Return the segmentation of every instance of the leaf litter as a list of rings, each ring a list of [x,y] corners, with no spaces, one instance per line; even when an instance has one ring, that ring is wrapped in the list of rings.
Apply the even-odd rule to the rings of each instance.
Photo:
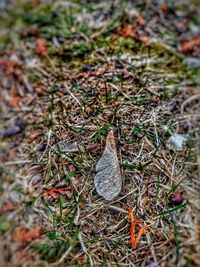
[[[31,231],[29,230],[25,227],[21,227],[14,233],[13,238],[13,242],[30,242],[34,239],[38,238],[42,233],[42,229],[41,227],[37,227],[36,229]]]
[[[59,195],[65,195],[69,198],[71,198],[70,187],[63,187],[61,188],[51,188],[45,189],[44,194],[44,196],[48,196],[48,195],[55,199],[58,199],[59,197]]]
[[[199,124],[199,100],[197,96],[199,88],[199,69],[197,63],[193,69],[186,65],[187,58],[198,58],[198,43],[189,44],[185,52],[179,51],[186,40],[190,42],[198,33],[192,33],[189,25],[197,23],[198,7],[193,3],[169,3],[165,6],[155,1],[147,3],[116,1],[86,4],[81,1],[60,2],[50,5],[45,1],[39,3],[27,1],[16,3],[9,1],[6,8],[2,9],[1,28],[1,47],[3,51],[0,55],[1,117],[2,133],[14,125],[20,128],[19,132],[1,135],[0,170],[1,217],[0,222],[3,257],[12,266],[37,265],[96,266],[108,265],[113,266],[189,266],[195,266],[198,260],[199,241],[197,237],[198,230],[199,196],[198,170]],[[187,143],[179,150],[169,149],[166,144],[173,132],[187,137]],[[107,149],[112,164],[105,163],[107,171],[112,167],[110,174],[104,173],[102,167],[95,172],[97,163]],[[135,216],[143,222],[135,226],[132,215],[128,219],[127,207],[132,207]],[[103,176],[112,188],[110,196],[104,183],[99,183]],[[18,124],[16,120],[27,121],[24,126]],[[109,129],[113,129],[115,137],[110,135]],[[97,178],[96,191],[94,179],[97,174]],[[17,242],[11,241],[15,234]],[[147,226],[148,230],[144,235],[145,230],[143,226]],[[46,230],[42,233],[38,227]]]

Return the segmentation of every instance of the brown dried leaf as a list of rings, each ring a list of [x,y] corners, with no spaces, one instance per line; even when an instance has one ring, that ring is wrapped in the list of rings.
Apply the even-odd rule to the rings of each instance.
[[[164,14],[168,14],[169,12],[169,5],[168,7],[167,3],[163,3],[160,5],[160,9]]]
[[[36,130],[37,131],[32,132],[28,137],[29,138],[27,138],[29,143],[30,143],[34,140],[41,135],[41,132]]]
[[[122,185],[122,181],[119,164],[117,156],[115,141],[113,131],[111,130],[108,135],[106,141],[106,146],[103,154],[98,163],[97,162],[96,171],[97,173],[94,179],[94,181],[97,192],[107,200],[111,200],[117,196],[120,193]]]

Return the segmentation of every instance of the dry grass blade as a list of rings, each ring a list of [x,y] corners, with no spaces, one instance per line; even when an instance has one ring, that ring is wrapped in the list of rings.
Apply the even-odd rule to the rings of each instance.
[[[166,266],[179,267],[198,266],[199,260],[198,253],[200,249],[198,237],[199,227],[199,174],[200,170],[199,137],[200,122],[199,107],[199,36],[191,39],[197,33],[195,24],[199,16],[199,8],[194,1],[168,1],[164,7],[157,1],[120,0],[108,1],[53,1],[27,1],[2,0],[0,4],[0,50],[0,86],[1,94],[0,125],[0,220],[1,258],[2,266],[86,266],[134,266],[141,267]],[[141,219],[142,225],[134,219],[127,207],[133,207],[135,217]],[[144,224],[149,228],[147,234],[143,235],[145,229]]]

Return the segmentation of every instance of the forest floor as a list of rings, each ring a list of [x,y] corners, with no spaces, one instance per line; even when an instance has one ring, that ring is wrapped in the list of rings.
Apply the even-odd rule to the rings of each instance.
[[[0,267],[33,266],[142,266],[146,267],[167,266],[200,266],[200,240],[199,236],[200,224],[200,182],[199,178],[200,170],[200,90],[200,8],[197,1],[118,1],[48,1],[42,0],[24,1],[0,1],[0,84],[1,96],[0,121],[1,125],[0,136],[1,145],[0,158],[0,247]],[[106,135],[113,129],[123,182],[123,190],[113,201],[108,201],[97,194],[94,184],[95,168],[104,150]],[[146,233],[141,236],[136,248],[132,248],[130,242],[130,219],[128,213],[131,207],[137,220],[147,227]]]

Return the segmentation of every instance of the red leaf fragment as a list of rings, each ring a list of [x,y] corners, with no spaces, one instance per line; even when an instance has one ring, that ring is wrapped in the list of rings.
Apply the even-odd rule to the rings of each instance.
[[[129,206],[128,211],[130,222],[130,241],[131,247],[135,249],[136,248],[139,241],[142,235],[146,233],[147,232],[147,228],[146,225],[141,226],[141,227],[138,232],[139,233],[135,233],[135,229],[137,225],[141,224],[141,221],[137,220],[134,219],[134,217],[133,213],[132,208],[131,209]]]
[[[13,237],[13,241],[16,242],[30,242],[34,239],[38,238],[42,233],[42,228],[38,226],[36,229],[31,231],[27,228],[23,226],[19,228],[15,233]]]
[[[16,209],[16,205],[15,207],[12,203],[8,203],[4,204],[1,208],[0,206],[0,215],[4,214],[5,212],[12,211]]]
[[[20,102],[20,98],[19,93],[17,88],[11,88],[9,92],[10,93],[11,101],[10,99],[10,104],[13,108],[17,108],[18,107]]]
[[[71,196],[71,192],[68,190],[72,188],[69,186],[67,187],[57,188],[53,188],[45,189],[44,194],[45,196],[49,196],[48,195],[54,198],[54,199],[58,199],[59,198],[59,194],[64,195],[68,195],[66,196],[70,198]]]
[[[117,34],[122,36],[125,37],[136,37],[137,35],[137,29],[132,25],[128,23],[126,23],[122,26],[124,27],[118,27],[117,30]]]
[[[126,38],[127,37],[131,37],[135,38],[135,39],[140,41],[146,45],[150,44],[149,43],[149,39],[148,36],[143,34],[139,34],[139,33],[136,28],[132,25],[128,23],[126,23],[122,26],[124,27],[118,27],[116,33],[116,34],[122,36]],[[140,24],[143,24],[141,21]]]
[[[46,40],[44,39],[38,39],[36,43],[36,53],[41,56],[47,56],[48,53],[46,45]]]
[[[0,71],[7,79],[12,80],[17,80],[21,85],[24,81],[24,80],[20,64],[19,62],[11,59],[8,60],[0,59]]]
[[[195,37],[189,41],[186,41],[181,44],[180,52],[184,52],[182,53],[188,52],[194,49],[195,48],[200,46],[200,36],[197,36]]]

